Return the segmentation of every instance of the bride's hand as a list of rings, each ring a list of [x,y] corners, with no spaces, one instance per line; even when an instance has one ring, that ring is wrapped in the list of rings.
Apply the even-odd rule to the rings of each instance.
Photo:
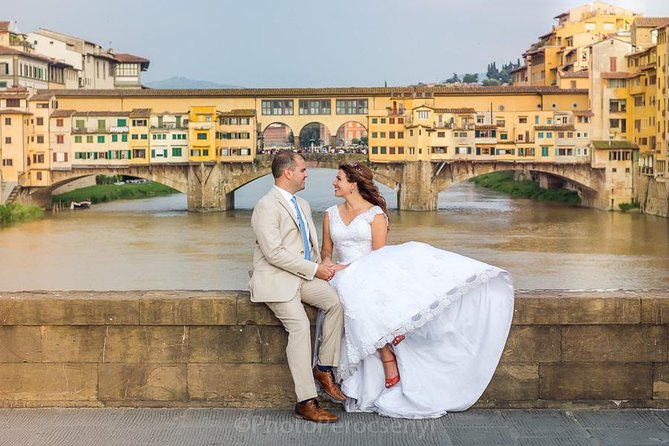
[[[344,269],[349,265],[341,264],[336,264],[333,266],[334,268],[335,273]]]

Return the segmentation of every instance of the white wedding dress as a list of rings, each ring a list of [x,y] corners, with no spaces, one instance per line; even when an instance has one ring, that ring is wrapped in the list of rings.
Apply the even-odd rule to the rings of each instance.
[[[464,411],[477,401],[489,383],[500,359],[509,331],[513,314],[514,291],[510,276],[506,271],[466,257],[416,242],[387,246],[375,251],[371,249],[371,222],[377,214],[384,214],[380,207],[375,206],[345,225],[336,206],[327,209],[330,231],[337,262],[350,265],[335,275],[332,284],[337,290],[345,311],[345,332],[340,363],[336,373],[347,399],[345,406],[347,411],[376,412],[385,416],[408,418],[430,418],[443,416],[447,411]],[[394,348],[401,379],[397,385],[386,390],[383,366],[377,350],[399,334],[404,334],[406,339]]]

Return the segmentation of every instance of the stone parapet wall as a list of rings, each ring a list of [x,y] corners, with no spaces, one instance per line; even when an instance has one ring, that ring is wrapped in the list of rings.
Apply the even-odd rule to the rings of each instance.
[[[662,177],[655,178],[645,175],[638,175],[638,180],[636,190],[636,200],[641,204],[641,208],[644,213],[667,218],[669,215],[669,179]]]
[[[247,292],[227,291],[141,291],[133,292],[0,292],[0,407],[75,406],[144,406],[289,407],[294,399],[292,382],[285,359],[286,332],[265,305],[250,303]],[[507,408],[623,407],[669,407],[669,363],[668,358],[669,290],[593,292],[535,291],[517,292],[513,326],[503,356],[493,379],[477,406]]]

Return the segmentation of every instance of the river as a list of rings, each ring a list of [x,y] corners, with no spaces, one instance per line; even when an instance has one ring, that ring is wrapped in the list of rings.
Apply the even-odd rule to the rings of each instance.
[[[125,201],[96,205],[88,210],[59,212],[40,220],[0,229],[0,291],[43,290],[246,289],[254,242],[249,222],[254,202],[272,185],[270,177],[263,177],[236,192],[236,210],[222,213],[190,213],[186,211],[186,197],[180,194],[159,198]],[[518,289],[633,289],[666,288],[669,284],[669,223],[667,219],[633,213],[608,212],[557,204],[548,204],[512,198],[463,182],[440,194],[438,212],[398,212],[395,192],[381,186],[389,202],[391,227],[388,243],[396,244],[411,240],[421,241],[502,267],[511,273]],[[317,227],[321,224],[323,211],[335,201],[330,184],[335,174],[335,170],[313,169],[301,195],[311,201]]]

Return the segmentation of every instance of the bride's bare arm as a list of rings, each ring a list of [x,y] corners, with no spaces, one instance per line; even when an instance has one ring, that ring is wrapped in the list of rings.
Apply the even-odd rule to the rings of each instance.
[[[385,214],[377,214],[371,223],[372,241],[372,249],[375,250],[379,249],[386,245],[388,228],[387,222]]]
[[[327,211],[324,215],[323,224],[323,240],[321,250],[321,261],[325,263],[327,261],[331,262],[332,257],[333,243],[330,236],[329,223],[329,217]]]

